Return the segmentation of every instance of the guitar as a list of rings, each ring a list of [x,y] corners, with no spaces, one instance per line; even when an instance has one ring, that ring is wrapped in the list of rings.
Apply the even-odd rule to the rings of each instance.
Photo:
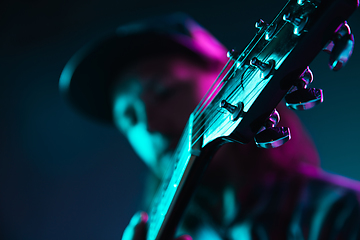
[[[260,19],[255,25],[259,30],[247,47],[241,52],[232,51],[228,53],[229,60],[212,86],[197,107],[191,114],[172,159],[172,163],[161,186],[156,195],[151,206],[147,240],[163,240],[172,238],[182,214],[213,155],[219,147],[228,142],[237,142],[245,144],[255,139],[258,146],[266,148],[279,146],[291,138],[289,129],[282,127],[275,127],[277,116],[275,108],[282,99],[287,95],[286,100],[289,107],[295,109],[307,109],[322,101],[322,91],[317,89],[308,89],[306,85],[311,81],[307,67],[320,51],[325,50],[330,52],[331,69],[338,70],[347,60],[351,54],[353,46],[353,37],[345,21],[356,9],[359,5],[359,0],[290,0],[269,25]]]

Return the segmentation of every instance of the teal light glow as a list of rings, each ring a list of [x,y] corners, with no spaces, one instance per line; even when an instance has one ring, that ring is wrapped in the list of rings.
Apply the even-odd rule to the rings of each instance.
[[[140,223],[142,219],[141,212],[137,212],[131,219],[129,224],[124,231],[122,238],[122,240],[129,240],[133,239],[133,238],[135,234],[135,229],[136,225]]]
[[[59,87],[60,91],[67,91],[69,87],[71,81],[70,81],[74,72],[76,68],[80,62],[82,60],[83,56],[87,50],[88,49],[82,49],[73,56],[68,62],[65,66],[60,76],[59,83]]]
[[[137,154],[151,169],[157,176],[162,177],[163,173],[166,168],[164,159],[168,154],[166,151],[169,143],[165,136],[157,132],[149,132],[147,124],[146,110],[143,102],[138,98],[131,94],[121,94],[116,97],[113,110],[114,116],[114,122],[125,136],[126,136],[134,150]],[[136,120],[128,116],[126,112],[131,108],[135,116]],[[139,86],[133,85],[134,90],[129,91],[136,91]]]
[[[158,161],[161,150],[164,143],[166,146],[166,141],[162,138],[160,134],[151,134],[147,131],[147,127],[145,123],[140,123],[128,129],[127,136],[130,143],[133,147],[135,151],[144,161],[150,165],[154,164]]]
[[[249,222],[245,222],[234,226],[230,231],[230,235],[231,235],[233,239],[250,240],[251,240],[251,223]]]
[[[70,84],[71,77],[74,70],[74,65],[70,64],[67,64],[63,70],[61,74],[59,83],[59,87],[61,91],[66,91],[68,88]]]
[[[215,240],[219,240],[223,239],[218,235],[218,233],[214,231],[214,229],[209,226],[205,226],[196,234],[196,238],[193,239],[198,239]],[[237,239],[241,239],[239,238],[234,238]]]
[[[318,210],[315,215],[311,224],[311,228],[309,235],[309,240],[315,240],[319,238],[320,230],[322,229],[321,225],[326,220],[324,220],[327,215],[331,209],[330,209],[339,198],[340,194],[337,192],[331,192],[321,200],[322,204],[319,204]]]
[[[223,194],[223,199],[224,207],[223,205],[224,211],[224,216],[223,220],[225,225],[227,225],[231,223],[234,219],[236,216],[238,208],[236,203],[236,199],[235,190],[232,186],[226,186],[226,187]]]
[[[65,92],[68,91],[71,81],[71,79],[76,69],[83,60],[92,50],[92,45],[87,45],[74,54],[67,63],[64,68],[60,76],[59,83],[59,88],[61,92]]]

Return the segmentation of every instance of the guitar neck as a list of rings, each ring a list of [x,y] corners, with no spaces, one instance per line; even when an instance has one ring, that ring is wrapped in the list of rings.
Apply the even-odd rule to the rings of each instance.
[[[183,212],[196,186],[210,159],[210,155],[221,145],[221,141],[217,142],[217,144],[213,144],[212,151],[208,151],[208,146],[204,150],[202,147],[202,138],[197,136],[202,136],[201,132],[193,134],[194,124],[194,115],[192,114],[184,130],[172,160],[161,186],[158,190],[151,206],[148,231],[147,240],[163,239],[167,239],[171,238]]]
[[[251,141],[274,109],[294,84],[301,74],[316,56],[334,36],[336,29],[355,11],[359,4],[359,0],[290,0],[270,24],[263,26],[242,53],[231,57],[216,81],[199,105],[191,115],[174,155],[171,165],[164,181],[153,202],[149,222],[147,240],[167,240],[173,237],[176,227],[194,190],[214,153],[224,143],[234,141],[245,143]],[[236,110],[230,111],[221,108],[224,101],[236,109],[241,109],[241,114],[236,114]],[[254,65],[254,59],[264,65],[271,66],[270,71]],[[291,23],[291,18],[298,20]]]

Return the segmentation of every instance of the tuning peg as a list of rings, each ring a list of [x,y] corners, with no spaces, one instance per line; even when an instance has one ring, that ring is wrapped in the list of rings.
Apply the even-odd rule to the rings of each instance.
[[[261,73],[260,75],[262,79],[265,79],[269,77],[273,72],[275,65],[275,61],[272,59],[271,59],[267,62],[263,62],[258,59],[259,58],[253,57],[250,62],[250,65],[254,66],[259,69]]]
[[[261,132],[256,135],[255,139],[256,145],[260,148],[275,148],[280,146],[287,142],[287,141],[291,139],[290,130],[288,127],[270,127],[272,128],[268,128]]]
[[[291,109],[296,110],[306,110],[310,109],[323,102],[323,93],[322,89],[312,88],[308,88],[310,89],[300,89],[293,92],[285,96],[286,106]]]
[[[220,103],[220,108],[227,110],[231,115],[230,114],[230,119],[233,121],[235,121],[244,114],[244,110],[243,112],[244,107],[244,103],[240,102],[235,106],[229,103],[225,100],[222,100]]]
[[[255,23],[255,28],[259,29],[259,30],[263,29],[263,28],[268,26],[268,25],[264,20],[260,19]]]
[[[227,52],[227,57],[231,59],[235,60],[240,56],[240,52],[235,49],[231,49],[231,50]]]
[[[313,75],[311,71],[308,66],[302,74],[301,74],[299,79],[296,83],[295,87],[290,93],[285,96],[286,106],[291,109],[296,110],[307,110],[312,108],[322,102],[323,102],[323,93],[322,89],[312,88],[308,88],[309,84],[311,84],[313,80]]]
[[[259,19],[255,24],[255,28],[259,29],[259,31],[265,31],[265,40],[269,41],[270,40],[271,40],[274,35],[275,31],[277,28],[277,24],[274,23],[270,24],[270,25],[263,20],[261,19]]]
[[[297,89],[303,89],[308,87],[313,81],[313,74],[308,65],[307,67],[301,75],[300,74],[299,80],[297,84]]]
[[[300,16],[298,16],[295,14],[288,13],[283,15],[283,20],[292,24],[294,27],[293,33],[296,35],[300,35],[300,34],[304,28],[308,21],[308,17],[306,15]]]
[[[275,127],[280,120],[280,116],[276,109],[274,109],[274,110],[267,121],[266,120],[265,126],[263,126],[255,137],[255,141],[256,145],[260,148],[275,148],[280,146],[287,142],[287,141],[291,139],[290,130],[289,128],[285,127]]]
[[[323,50],[326,52],[330,53],[329,66],[330,69],[336,71],[342,68],[347,62],[351,56],[353,51],[354,45],[354,37],[352,33],[351,35],[351,31],[349,26],[346,21],[340,25],[337,29],[333,38],[326,46]]]

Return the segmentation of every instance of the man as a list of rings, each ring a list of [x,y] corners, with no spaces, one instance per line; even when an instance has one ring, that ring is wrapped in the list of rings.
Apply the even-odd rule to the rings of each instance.
[[[60,79],[60,89],[76,108],[92,117],[115,125],[128,139],[134,149],[151,170],[153,176],[149,182],[144,204],[147,208],[157,185],[164,174],[170,156],[174,150],[189,116],[209,88],[227,60],[225,48],[209,33],[186,15],[176,14],[170,16],[157,18],[120,27],[115,34],[85,48],[76,54],[65,67]],[[323,173],[317,168],[318,158],[316,150],[296,116],[281,104],[278,109],[282,117],[282,124],[291,128],[293,139],[280,148],[266,150],[257,148],[253,142],[246,145],[228,144],[221,148],[212,161],[197,192],[188,207],[182,223],[179,227],[178,234],[189,234],[195,239],[359,239],[360,211],[358,199],[359,185],[349,180]],[[123,239],[145,239],[147,214],[143,212],[134,216],[124,233]],[[180,239],[188,239],[187,235]]]

